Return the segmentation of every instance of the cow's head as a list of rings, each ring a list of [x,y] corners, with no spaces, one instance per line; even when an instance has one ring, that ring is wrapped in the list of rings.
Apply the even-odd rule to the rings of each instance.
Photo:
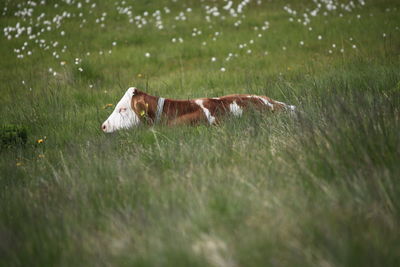
[[[135,87],[130,87],[118,103],[112,113],[105,122],[101,126],[102,130],[106,133],[110,133],[117,130],[130,128],[139,125],[141,122],[139,116],[135,110],[135,97],[139,96],[139,92]]]

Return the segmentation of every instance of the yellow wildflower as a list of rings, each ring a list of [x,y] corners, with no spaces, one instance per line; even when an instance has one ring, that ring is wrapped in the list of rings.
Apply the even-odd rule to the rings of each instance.
[[[39,139],[38,138],[37,143],[43,143],[44,141],[44,139]]]
[[[142,78],[143,76],[140,72],[137,76],[138,78]]]
[[[140,116],[144,116],[145,115],[145,111],[143,109],[140,113]]]
[[[108,108],[113,106],[113,104],[106,104],[104,107],[104,109]]]
[[[16,162],[16,166],[21,166],[22,164],[22,162]]]
[[[38,157],[40,158],[44,158],[46,156],[43,154],[39,154]]]

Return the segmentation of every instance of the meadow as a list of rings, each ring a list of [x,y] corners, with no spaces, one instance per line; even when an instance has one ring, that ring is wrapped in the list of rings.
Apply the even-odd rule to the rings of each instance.
[[[25,129],[26,140],[9,141],[2,136],[0,151],[0,266],[400,266],[400,6],[397,0],[314,0],[255,0],[233,1],[193,0],[138,0],[110,1],[88,0],[2,0],[0,5],[0,125]],[[129,86],[135,86],[149,94],[171,98],[215,97],[235,93],[260,94],[297,106],[299,112],[296,117],[286,113],[265,114],[250,112],[238,119],[229,117],[219,126],[143,126],[106,135],[99,128]]]

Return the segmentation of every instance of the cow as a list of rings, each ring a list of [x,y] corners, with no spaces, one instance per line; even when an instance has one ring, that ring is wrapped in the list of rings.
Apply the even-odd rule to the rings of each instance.
[[[162,122],[171,126],[185,124],[195,125],[204,122],[214,126],[221,121],[222,116],[229,113],[235,116],[241,116],[244,110],[253,107],[259,110],[267,110],[273,112],[283,110],[294,112],[296,107],[292,105],[288,105],[265,96],[261,96],[250,94],[233,94],[220,97],[206,98],[200,98],[185,100],[178,100],[153,96],[141,91],[134,87],[130,87],[118,103],[112,113],[108,118],[101,126],[102,132],[109,133],[122,129],[126,129],[143,124],[153,125]]]

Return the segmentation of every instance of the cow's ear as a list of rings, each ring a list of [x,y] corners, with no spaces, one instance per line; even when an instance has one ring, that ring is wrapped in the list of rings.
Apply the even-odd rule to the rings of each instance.
[[[139,116],[141,118],[147,118],[148,116],[148,103],[145,102],[143,97],[138,97],[140,98],[135,99],[133,106],[134,110]]]

